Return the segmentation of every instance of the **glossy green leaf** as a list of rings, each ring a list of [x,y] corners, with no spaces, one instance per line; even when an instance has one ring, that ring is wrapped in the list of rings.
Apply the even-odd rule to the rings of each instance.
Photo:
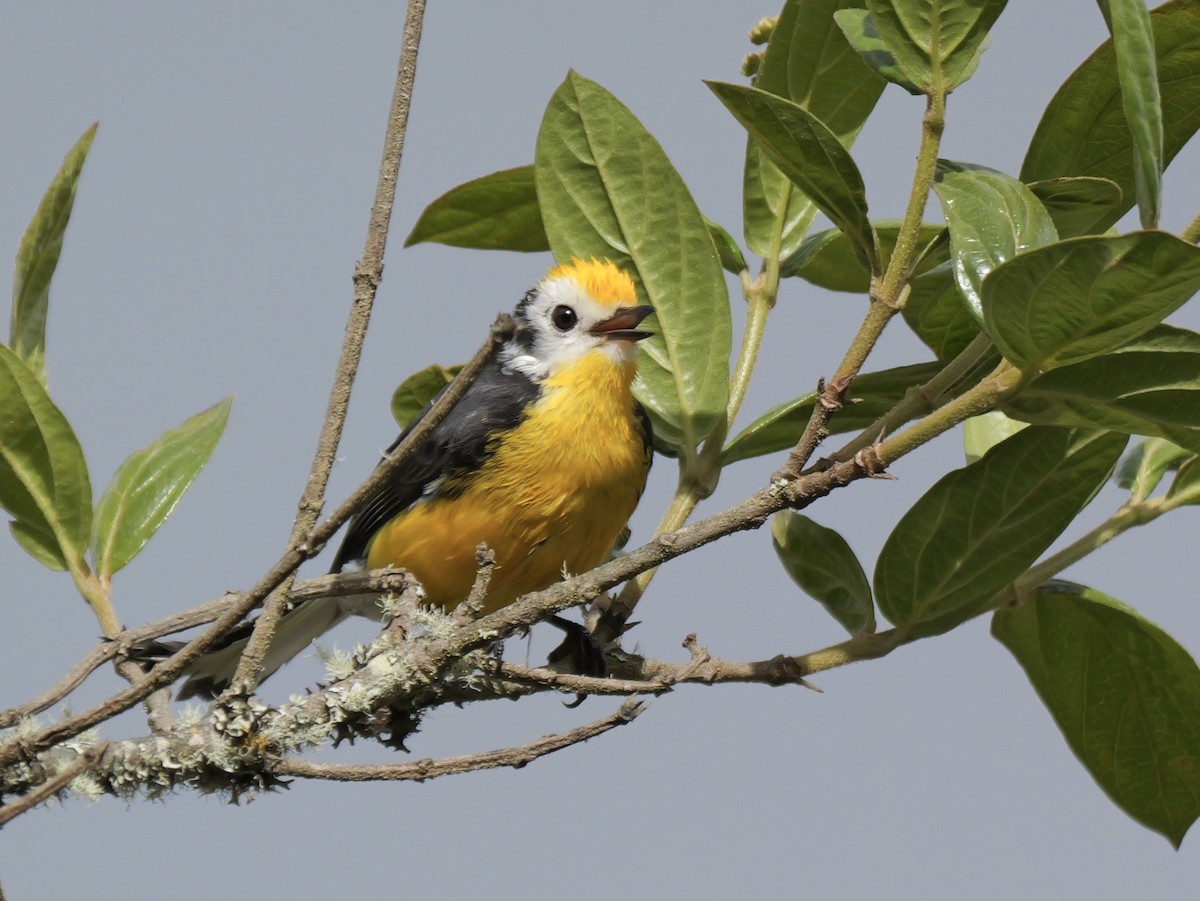
[[[1108,353],[1047,372],[1007,405],[1012,415],[1035,422],[1108,429],[1132,434],[1161,436],[1194,452],[1200,452],[1200,334],[1162,325]]]
[[[1168,470],[1178,467],[1180,463],[1192,456],[1190,452],[1162,438],[1149,438],[1140,442],[1121,459],[1113,478],[1119,487],[1130,491],[1132,498],[1139,501],[1150,497]]]
[[[93,538],[93,558],[98,576],[106,579],[124,567],[138,554],[171,514],[179,501],[209,460],[224,430],[233,403],[229,397],[163,434],[152,443],[130,455],[117,470],[97,504]]]
[[[67,154],[59,171],[47,190],[22,239],[15,262],[10,345],[14,352],[24,360],[41,381],[45,385],[45,329],[49,298],[49,288],[62,250],[64,233],[70,218],[80,174],[98,127],[95,123],[81,137]]]
[[[848,152],[833,132],[808,111],[793,102],[758,89],[712,81],[706,83],[722,102],[758,142],[776,165],[837,227],[846,233],[856,254],[873,268],[877,268],[873,233],[867,215],[865,188],[860,174]]]
[[[963,435],[964,453],[967,463],[972,463],[980,459],[992,448],[1024,428],[1028,427],[1028,423],[1012,419],[999,410],[993,410],[966,420],[963,424]]]
[[[772,518],[772,539],[774,548],[786,572],[801,589],[820,604],[852,635],[860,633],[875,620],[869,582],[861,565],[847,542],[837,531],[823,526],[803,515],[789,511],[783,511]]]
[[[997,611],[992,623],[992,633],[1016,658],[1077,757],[1113,802],[1133,819],[1168,838],[1176,848],[1200,813],[1200,667],[1173,638],[1132,609],[1095,589],[1057,580],[1044,585],[1022,605]]]
[[[909,298],[902,312],[905,321],[921,341],[927,345],[939,359],[950,360],[967,347],[980,331],[980,326],[961,294],[953,276],[950,266],[947,262],[911,281]]]
[[[91,528],[92,510],[91,486],[81,446],[66,418],[46,393],[35,372],[10,349],[0,344],[0,505],[20,524],[18,542],[40,562],[55,561],[53,568],[82,566]]]
[[[727,288],[713,241],[688,190],[660,146],[626,107],[599,85],[571,72],[549,102],[537,139],[536,184],[545,227],[556,259],[606,257],[631,273],[639,284],[639,297],[656,307],[655,336],[642,342],[636,392],[650,414],[659,439],[691,451],[723,419],[727,400],[732,327]]]
[[[461,365],[446,367],[434,364],[411,375],[396,388],[391,399],[391,412],[398,425],[402,429],[406,428],[413,420],[453,379],[461,369]]]
[[[1121,208],[1122,194],[1120,187],[1108,179],[1087,177],[1063,177],[1032,182],[1027,187],[1042,203],[1050,214],[1060,238],[1065,238],[1104,231],[1116,211]]]
[[[836,10],[862,6],[862,0],[786,0],[772,33],[754,84],[760,89],[791,100],[810,111],[838,136],[844,145],[850,147],[878,99],[885,82],[864,65],[843,38],[833,18]],[[747,246],[764,259],[774,253],[776,239],[780,258],[795,251],[817,212],[811,203],[776,167],[752,138],[748,140],[743,186],[744,227]]]
[[[949,92],[964,82],[974,71],[987,41],[988,31],[1003,10],[1007,0],[867,0],[867,9],[881,40],[891,52],[906,78],[924,93]]]
[[[444,193],[425,208],[405,242],[405,246],[428,242],[468,248],[536,252],[549,250],[549,243],[544,230],[535,187],[533,166],[529,165],[500,171],[469,181]]]
[[[908,390],[926,382],[941,369],[941,363],[929,362],[864,374],[854,380],[850,393],[853,401],[832,416],[827,424],[830,434],[860,431],[870,425],[902,399]],[[799,439],[810,417],[816,395],[815,391],[772,408],[741,431],[722,451],[722,465],[792,448]]]
[[[904,70],[893,52],[879,33],[874,21],[866,9],[844,9],[835,13],[834,18],[851,47],[859,54],[864,63],[885,80],[895,84],[915,95],[923,94],[923,90]]]
[[[1132,138],[1132,157],[1136,198],[1143,228],[1157,228],[1161,208],[1164,131],[1153,32],[1149,13],[1144,0],[1100,0],[1113,37],[1123,107]]]
[[[922,636],[942,633],[989,608],[1001,590],[1022,574],[1063,531],[1108,477],[1127,440],[1125,436],[1031,426],[992,448],[982,459],[943,477],[906,512],[884,544],[875,567],[874,588],[878,608],[899,628]]]
[[[870,273],[855,254],[845,233],[838,229],[827,229],[809,236],[794,253],[780,263],[780,277],[798,276],[813,284],[830,290],[866,294],[870,285]],[[886,267],[896,242],[900,224],[899,220],[884,220],[873,223],[882,267]],[[943,229],[942,225],[922,224],[918,240],[919,246],[924,246],[934,239]],[[936,256],[922,261],[915,274],[920,274],[940,262]]]
[[[940,160],[934,188],[940,200],[949,231],[952,268],[960,293],[979,322],[983,322],[981,291],[982,280],[1001,263],[1026,250],[1056,241],[1058,237],[1050,215],[1031,191],[1017,180],[995,170],[944,160]]]
[[[1064,83],[1049,104],[1033,136],[1020,173],[1025,183],[1065,176],[1090,176],[1106,178],[1119,185],[1123,201],[1090,230],[1097,233],[1106,230],[1131,208],[1136,199],[1132,136],[1123,107],[1115,52],[1111,40],[1101,45]],[[1163,118],[1162,167],[1166,167],[1200,126],[1200,105],[1195,101],[1200,89],[1200,15],[1193,0],[1173,0],[1151,11],[1150,18],[1157,55],[1157,68]]]
[[[1074,363],[1116,348],[1151,328],[1189,299],[1200,286],[1200,248],[1167,233],[1148,231],[1113,237],[1089,236],[1071,239],[1018,255],[994,270],[984,283],[982,291],[986,328],[1005,357],[1025,371],[1045,370]]]

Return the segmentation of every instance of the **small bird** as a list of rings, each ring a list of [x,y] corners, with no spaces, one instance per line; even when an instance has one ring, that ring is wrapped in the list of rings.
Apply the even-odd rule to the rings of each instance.
[[[330,571],[335,572],[402,566],[422,582],[428,602],[449,611],[466,597],[476,579],[475,549],[482,541],[494,552],[496,563],[483,607],[486,614],[572,574],[588,571],[607,559],[643,493],[652,457],[652,430],[646,412],[630,391],[636,371],[636,343],[652,334],[637,328],[654,308],[638,304],[630,275],[609,261],[575,259],[554,268],[519,302],[513,315],[519,328],[408,462],[370,497],[352,519]],[[346,603],[332,598],[305,602],[282,616],[264,665],[263,678],[269,675],[350,614],[380,616],[375,601]],[[228,686],[250,630],[247,623],[220,647],[197,659],[178,698],[216,696]],[[423,414],[419,414],[388,450],[394,449]]]

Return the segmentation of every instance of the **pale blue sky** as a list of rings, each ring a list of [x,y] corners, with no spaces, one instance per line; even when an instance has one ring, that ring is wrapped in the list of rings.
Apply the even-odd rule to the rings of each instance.
[[[823,693],[755,686],[689,687],[656,701],[635,724],[527,767],[427,783],[351,786],[305,783],[238,808],[183,792],[163,803],[75,802],[23,816],[0,837],[0,881],[10,901],[151,893],[184,901],[233,892],[261,897],[365,897],[386,890],[412,897],[753,897],[796,893],[815,898],[1184,898],[1200,883],[1200,851],[1193,836],[1179,853],[1115,809],[1077,764],[1018,668],[980,621],[875,662],[818,676]],[[282,549],[315,443],[372,195],[404,4],[44,3],[9,10],[0,40],[0,255],[10,255],[64,153],[91,122],[100,120],[53,293],[47,352],[52,392],[81,436],[98,491],[125,454],[231,392],[238,396],[228,431],[209,467],[144,554],[116,579],[121,619],[132,625],[250,584]],[[736,79],[747,30],[772,2],[431,3],[429,10],[386,273],[330,497],[340,499],[363,478],[395,433],[386,405],[394,384],[415,369],[468,356],[497,310],[509,308],[548,266],[550,258],[400,245],[422,207],[451,185],[530,160],[543,106],[571,66],[616,93],[660,140],[706,213],[739,235],[742,131],[699,79]],[[731,661],[806,651],[839,640],[839,628],[785,579],[763,533],[738,535],[663,569],[640,612],[634,639],[648,655],[679,660],[687,632]],[[977,77],[952,97],[943,155],[1016,172],[1034,125],[1056,87],[1105,35],[1093,1],[1010,2]],[[98,628],[63,576],[46,572],[4,538],[1,707],[43,690],[94,643]],[[1193,509],[1121,541],[1071,574],[1139,608],[1197,653],[1200,631],[1191,563],[1200,514]],[[862,299],[785,285],[743,419],[802,392],[832,370],[861,313]],[[600,716],[618,702],[595,697],[573,712],[543,699],[436,712],[409,744],[418,757],[518,744]],[[809,511],[844,534],[869,565],[894,521],[946,468],[962,464],[958,435],[895,467],[899,481],[856,484]],[[875,217],[900,215],[916,146],[921,102],[889,87],[856,148]],[[1168,173],[1164,226],[1178,229],[1200,209],[1199,151],[1189,147]],[[633,529],[635,543],[651,534],[674,485],[670,462],[659,459]],[[739,464],[704,509],[712,512],[762,486],[777,460]],[[928,358],[897,325],[869,369]],[[311,659],[268,682],[265,695],[279,699],[320,676]],[[101,699],[119,680],[102,672],[79,692],[76,708]],[[359,746],[320,759],[398,760],[384,749]],[[146,731],[130,714],[103,731],[114,738]],[[342,645],[372,634],[359,623],[339,636]],[[1195,304],[1172,321],[1200,328]],[[532,659],[539,660],[554,636],[537,636]],[[1120,502],[1111,491],[1095,502],[1100,513]]]

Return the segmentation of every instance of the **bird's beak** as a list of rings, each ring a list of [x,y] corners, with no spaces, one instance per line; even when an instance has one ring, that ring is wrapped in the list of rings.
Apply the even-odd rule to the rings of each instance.
[[[618,340],[634,342],[650,337],[653,333],[636,329],[642,320],[654,312],[654,307],[647,305],[621,308],[612,316],[598,323],[590,330],[593,335],[612,340]]]

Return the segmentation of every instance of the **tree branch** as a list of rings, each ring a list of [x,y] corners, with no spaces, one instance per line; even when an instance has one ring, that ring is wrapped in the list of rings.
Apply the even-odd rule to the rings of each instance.
[[[457,757],[438,759],[425,759],[403,764],[322,764],[295,758],[287,758],[272,766],[273,775],[340,781],[423,781],[437,777],[504,767],[520,768],[541,757],[588,740],[636,719],[646,708],[642,701],[630,697],[613,714],[566,732],[548,736],[522,746]]]

